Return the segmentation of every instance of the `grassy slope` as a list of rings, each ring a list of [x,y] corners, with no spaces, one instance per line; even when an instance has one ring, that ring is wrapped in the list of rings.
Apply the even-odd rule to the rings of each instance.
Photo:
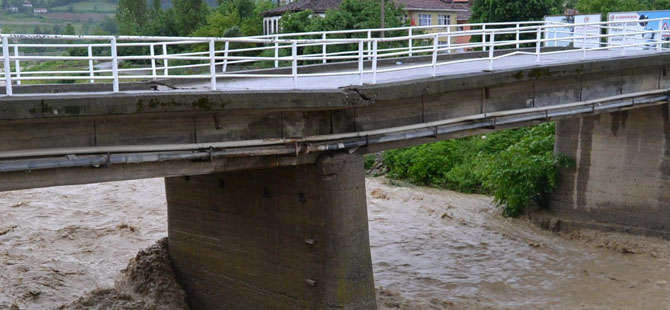
[[[63,27],[68,23],[72,23],[79,32],[84,22],[94,15],[107,16],[113,16],[117,6],[102,0],[94,2],[77,2],[70,5],[51,8],[49,8],[49,13],[56,13],[61,12],[66,13],[70,13],[70,6],[72,6],[72,14],[63,14],[72,16],[63,17],[45,16],[37,14],[10,14],[0,11],[0,27],[3,33],[33,33],[34,27],[39,26],[44,29],[48,27],[49,29],[56,25]]]
[[[103,1],[89,2],[76,2],[69,5],[61,6],[48,9],[53,12],[69,12],[71,7],[74,13],[115,13],[116,9],[116,5]]]

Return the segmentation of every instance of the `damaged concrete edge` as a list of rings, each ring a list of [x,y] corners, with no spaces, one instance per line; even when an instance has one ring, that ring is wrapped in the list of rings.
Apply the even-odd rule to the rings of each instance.
[[[30,96],[8,97],[0,99],[0,120],[22,120],[70,117],[127,115],[132,114],[183,112],[216,112],[234,110],[294,111],[301,110],[333,110],[360,107],[372,104],[375,99],[362,96],[356,92],[345,89],[322,91],[293,91],[233,92],[205,92],[185,91],[135,93],[75,94],[60,95],[48,97]]]

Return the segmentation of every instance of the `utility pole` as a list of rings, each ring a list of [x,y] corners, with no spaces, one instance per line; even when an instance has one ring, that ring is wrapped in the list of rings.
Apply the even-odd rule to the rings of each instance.
[[[381,7],[380,24],[380,28],[385,28],[385,0],[381,0]],[[384,35],[384,31],[381,31],[380,35],[382,38],[386,35]]]

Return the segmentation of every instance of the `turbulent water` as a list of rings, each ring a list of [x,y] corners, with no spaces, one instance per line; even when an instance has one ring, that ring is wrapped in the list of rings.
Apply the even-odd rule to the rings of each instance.
[[[670,242],[652,238],[588,231],[558,234],[541,230],[523,220],[502,219],[489,197],[422,188],[390,185],[385,178],[369,178],[367,182],[371,248],[379,309],[670,309]],[[166,259],[165,241],[155,242],[166,236],[166,209],[162,179],[147,180],[30,190],[0,193],[0,309],[179,309],[185,307]]]

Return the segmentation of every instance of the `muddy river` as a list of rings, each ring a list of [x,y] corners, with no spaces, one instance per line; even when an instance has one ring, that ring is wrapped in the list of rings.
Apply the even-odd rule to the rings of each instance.
[[[524,219],[503,219],[489,197],[463,194],[441,190],[399,185],[382,178],[367,178],[371,248],[379,309],[670,309],[670,242],[653,238],[587,231],[558,234],[541,230]],[[162,178],[146,180],[29,190],[0,193],[0,310],[52,309],[69,304],[93,290],[118,286],[120,272],[139,251],[150,246],[166,235],[166,205]]]

